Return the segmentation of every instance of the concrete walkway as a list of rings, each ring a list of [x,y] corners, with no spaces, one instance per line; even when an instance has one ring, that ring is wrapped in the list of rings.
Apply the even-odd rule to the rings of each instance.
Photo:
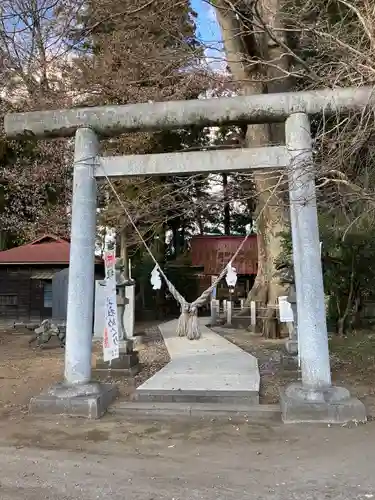
[[[200,322],[202,337],[197,341],[190,341],[185,338],[178,337],[176,333],[177,320],[168,322],[159,326],[171,358],[170,362],[162,369],[138,388],[136,392],[140,401],[208,402],[242,404],[258,404],[260,378],[257,359],[204,326],[207,320],[203,318]]]

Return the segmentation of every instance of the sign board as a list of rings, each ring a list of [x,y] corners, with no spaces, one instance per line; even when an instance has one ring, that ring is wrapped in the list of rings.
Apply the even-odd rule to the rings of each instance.
[[[279,298],[278,296],[279,306],[279,314],[280,322],[287,323],[293,322],[294,321],[294,317],[292,307],[290,303],[288,301],[288,297],[286,296],[280,296]]]
[[[191,240],[191,250],[192,266],[204,267],[204,275],[219,275],[233,257],[239,246],[244,241],[244,236],[194,236]],[[243,275],[252,275],[257,273],[258,258],[257,245],[257,239],[256,235],[250,235],[247,239],[239,253],[232,263],[236,270],[238,276]]]
[[[116,298],[116,280],[115,269],[116,259],[114,250],[105,251],[104,257],[105,267],[105,321],[103,339],[103,361],[110,361],[119,357],[119,329]]]
[[[65,324],[67,319],[67,304],[68,290],[69,274],[69,270],[70,269],[66,268],[54,274],[52,281],[52,320],[57,324]]]

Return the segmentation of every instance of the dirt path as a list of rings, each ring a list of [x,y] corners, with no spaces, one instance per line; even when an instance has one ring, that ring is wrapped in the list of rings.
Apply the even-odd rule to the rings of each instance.
[[[28,404],[31,396],[39,393],[45,388],[61,379],[63,372],[63,361],[64,351],[59,347],[57,343],[53,344],[53,349],[40,350],[29,347],[28,342],[31,335],[16,335],[12,332],[2,331],[0,334],[0,417],[13,414],[23,413],[27,413]]]
[[[29,349],[27,336],[17,336],[2,332],[0,337],[0,465],[2,472],[0,480],[0,499],[5,500],[92,500],[100,498],[146,500],[225,500],[251,499],[274,500],[284,499],[309,500],[314,498],[337,500],[375,500],[375,477],[373,472],[375,457],[375,422],[362,426],[285,426],[281,424],[255,424],[242,419],[185,419],[181,417],[153,420],[125,419],[118,415],[106,415],[100,422],[58,417],[50,419],[37,418],[25,415],[29,398],[62,377],[63,365],[63,352],[58,346],[44,351]],[[334,377],[365,395],[367,390],[371,397],[374,375],[374,360],[371,337],[357,337],[349,342],[335,342],[332,356]],[[257,356],[261,366],[263,385],[273,391],[276,384],[287,382],[278,373],[280,345],[252,341],[247,335],[239,345]],[[164,346],[155,330],[150,329],[141,357],[146,367],[135,383],[139,383],[168,361]],[[288,372],[287,376],[295,379],[295,373]],[[124,382],[123,395],[128,393]]]
[[[99,422],[60,419],[52,422],[27,418],[9,425],[0,424],[0,493],[2,500],[40,499],[61,500],[92,500],[100,498],[146,500],[219,500],[257,499],[268,500],[290,499],[309,500],[314,498],[338,500],[375,499],[375,479],[373,475],[375,427],[373,423],[358,427],[296,426],[236,425],[229,421],[191,420],[176,419],[160,422],[133,422],[106,417]]]

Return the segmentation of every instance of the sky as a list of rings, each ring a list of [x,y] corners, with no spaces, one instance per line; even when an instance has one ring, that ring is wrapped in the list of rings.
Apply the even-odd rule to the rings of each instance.
[[[208,62],[214,69],[223,70],[225,66],[222,49],[220,28],[217,22],[214,8],[207,1],[201,0],[191,0],[191,6],[198,16],[197,21],[197,35],[206,47],[205,52]]]

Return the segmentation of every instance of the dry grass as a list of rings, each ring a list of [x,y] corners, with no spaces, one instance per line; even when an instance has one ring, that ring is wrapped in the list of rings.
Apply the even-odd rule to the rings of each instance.
[[[338,385],[345,385],[349,390],[366,404],[370,415],[375,416],[375,388],[374,384],[375,372],[375,335],[372,331],[363,330],[356,333],[345,338],[339,338],[335,337],[331,339],[330,344],[332,375],[334,383]]]

